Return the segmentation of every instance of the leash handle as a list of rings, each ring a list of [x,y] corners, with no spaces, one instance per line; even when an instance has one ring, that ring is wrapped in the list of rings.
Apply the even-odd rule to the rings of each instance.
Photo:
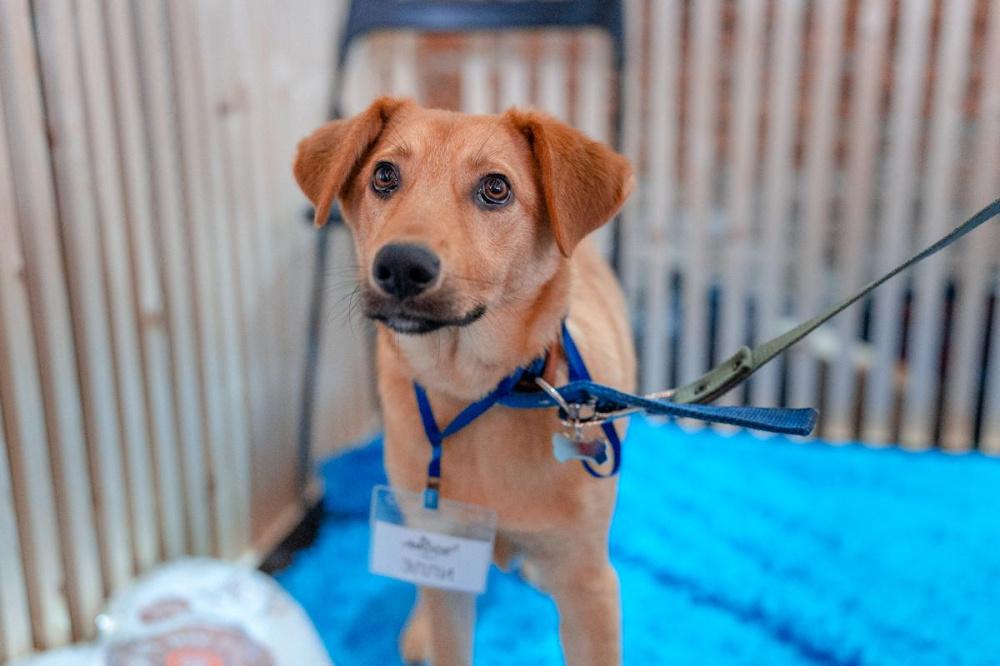
[[[899,273],[949,246],[976,228],[1000,214],[1000,199],[997,199],[961,224],[941,239],[911,257],[884,275],[862,287],[859,291],[834,304],[818,315],[780,335],[753,348],[741,347],[735,355],[697,379],[677,389],[670,399],[678,403],[705,403],[713,401],[737,386],[764,365],[819,327]]]

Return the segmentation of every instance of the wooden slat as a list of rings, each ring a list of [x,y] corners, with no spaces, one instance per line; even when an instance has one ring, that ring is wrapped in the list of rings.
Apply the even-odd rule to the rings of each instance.
[[[568,122],[569,114],[567,52],[569,44],[569,37],[564,31],[550,31],[543,38],[541,58],[538,69],[538,101],[542,109],[563,120]],[[632,20],[631,11],[626,14],[627,20]],[[631,7],[637,4],[637,0],[633,0]]]
[[[0,618],[0,661],[26,653],[32,647],[32,630],[28,596],[29,586],[35,594],[40,639],[59,639],[68,632],[68,618],[59,591],[60,570],[57,558],[58,540],[54,527],[55,517],[53,491],[48,473],[47,447],[36,445],[44,440],[44,417],[35,360],[20,238],[16,228],[13,180],[5,125],[3,80],[0,76],[0,365],[10,377],[7,382],[0,375],[0,535]],[[37,483],[21,483],[21,502],[16,506],[12,475],[25,479],[37,479]],[[19,515],[26,540],[23,551],[18,522]],[[37,552],[42,556],[40,562],[32,559]]]
[[[492,76],[493,72],[492,59],[493,49],[491,48],[494,38],[488,35],[475,35],[467,39],[466,53],[462,61],[461,110],[465,112],[478,114],[491,113],[496,110],[495,96],[492,84]]]
[[[66,390],[65,400],[78,406],[82,397],[87,432],[93,455],[110,456],[109,465],[119,466],[120,436],[115,405],[116,390],[112,366],[99,241],[92,196],[84,114],[75,52],[71,4],[57,0],[46,0],[33,4],[40,66],[46,97],[60,102],[46,107],[48,124],[57,140],[49,145],[60,214],[72,310],[62,301],[55,321],[63,323],[72,312],[80,382],[78,387],[72,379],[76,372],[65,352],[61,353],[64,364],[53,368],[53,376]],[[75,630],[80,634],[90,633],[102,596],[101,564],[92,499],[96,498],[102,522],[102,546],[110,559],[129,549],[116,527],[126,525],[127,517],[122,514],[117,483],[108,488],[95,487],[87,473],[91,468],[76,414],[66,414],[75,422],[63,432],[53,454],[61,530],[67,544],[63,554],[67,563],[67,591]],[[51,264],[29,259],[29,263],[47,271],[61,259],[55,256],[58,245],[51,239]],[[32,117],[41,121],[40,107]]]
[[[693,4],[690,35],[691,42],[687,121],[685,140],[686,203],[682,217],[684,242],[681,321],[683,326],[680,344],[678,383],[691,381],[711,367],[708,352],[708,291],[713,263],[710,258],[708,234],[712,224],[715,159],[718,76],[716,57],[718,51],[719,5],[716,0],[705,0]]]
[[[271,131],[265,115],[263,64],[254,55],[266,51],[268,39],[254,30],[241,1],[230,0],[219,17],[225,23],[232,26],[234,46],[229,64],[232,90],[246,90],[245,104],[237,110],[242,123],[236,128],[238,140],[247,147],[243,157],[248,172],[244,177],[251,189],[247,200],[254,231],[253,261],[247,270],[257,283],[257,302],[246,322],[247,347],[255,338],[258,352],[245,360],[247,367],[256,366],[256,380],[252,372],[248,379],[261,385],[257,396],[260,406],[254,413],[252,449],[235,451],[239,474],[236,489],[241,515],[241,544],[250,544],[251,460],[254,455],[267,461],[275,471],[267,476],[269,486],[265,491],[278,506],[295,501],[296,467],[280,464],[285,452],[273,445],[278,439],[279,412],[287,410],[273,398],[278,371],[273,362],[278,345],[276,327],[286,325],[274,316],[271,304],[274,300],[275,263],[271,233],[274,228],[268,193],[269,181],[265,174],[263,139]],[[415,71],[416,45],[412,35],[399,35],[397,53],[409,63],[399,74],[404,80],[411,79],[397,94],[416,97]]]
[[[219,261],[220,296],[223,307],[222,329],[228,352],[226,377],[229,384],[226,394],[229,402],[230,430],[230,446],[226,454],[235,460],[241,460],[252,444],[250,410],[254,404],[250,390],[254,368],[245,366],[246,357],[244,322],[245,295],[240,284],[240,255],[246,248],[234,246],[232,235],[237,226],[233,216],[238,214],[233,202],[230,182],[234,175],[230,169],[227,130],[218,111],[226,108],[220,94],[219,81],[213,66],[215,37],[199,3],[188,2],[188,28],[194,41],[193,77],[197,83],[203,117],[213,119],[202,127],[202,139],[208,148],[210,199],[213,203],[212,221],[215,226],[213,237],[215,260]],[[240,535],[246,531],[244,508],[239,503],[246,471],[241,465],[232,465],[223,470],[218,468],[215,483],[220,511],[226,511],[231,518],[222,529],[220,535],[220,553],[231,557],[241,549]]]
[[[421,94],[417,55],[417,36],[412,33],[403,33],[394,36],[392,40],[392,67],[390,75],[390,90],[393,95],[421,100]]]
[[[995,308],[992,325],[992,334],[990,340],[990,356],[987,362],[989,373],[984,388],[985,399],[982,420],[981,450],[994,455],[1000,455],[1000,315],[999,308]],[[1000,245],[995,243],[994,247]]]
[[[203,69],[210,105],[219,105],[228,112],[218,115],[223,143],[223,172],[229,197],[228,236],[237,242],[231,245],[241,296],[239,312],[245,377],[247,438],[245,445],[232,448],[232,504],[236,521],[234,527],[236,544],[241,551],[250,540],[250,456],[253,449],[265,449],[273,444],[271,426],[276,418],[276,404],[268,399],[269,376],[266,365],[272,344],[265,302],[267,283],[261,278],[270,278],[270,251],[264,234],[262,202],[256,189],[253,145],[255,141],[251,125],[250,97],[247,91],[251,84],[245,66],[250,62],[247,54],[239,48],[248,25],[233,15],[234,4],[201,5],[200,35],[202,42]],[[230,46],[220,58],[215,43],[220,35]],[[294,479],[287,468],[274,475],[279,482]],[[282,500],[275,495],[276,504]]]
[[[730,174],[725,204],[728,222],[722,283],[723,289],[718,338],[721,354],[727,354],[747,343],[747,326],[748,263],[752,231],[751,227],[752,197],[758,162],[756,158],[762,81],[761,64],[763,59],[765,11],[764,0],[743,0],[738,4],[734,71],[735,91],[730,122]],[[731,392],[721,399],[726,404],[738,403],[737,392]]]
[[[170,371],[169,343],[165,322],[164,300],[155,251],[153,208],[149,166],[149,153],[143,126],[143,113],[131,14],[127,0],[105,0],[105,8],[121,156],[121,175],[126,198],[123,216],[127,224],[131,251],[135,306],[146,384],[142,391],[126,393],[134,397],[144,395],[149,419],[146,430],[138,441],[127,429],[126,445],[133,544],[138,572],[147,571],[158,559],[160,547],[155,488],[151,450],[175,447],[174,409]]]
[[[369,38],[355,40],[350,50],[345,69],[342,74],[343,82],[341,111],[345,117],[361,112],[371,100],[368,96],[358,94],[358,90],[366,90],[371,87],[371,79],[378,77],[378,68],[373,64],[380,59],[377,50],[372,48],[372,43],[380,38],[377,34]]]
[[[669,227],[674,210],[676,191],[676,170],[674,157],[676,149],[677,111],[674,90],[677,80],[680,40],[680,6],[673,0],[653,3],[649,34],[654,35],[650,56],[650,87],[648,117],[657,119],[649,129],[648,207],[646,212],[648,231],[646,241],[648,272],[644,305],[643,357],[642,385],[646,391],[660,390],[668,386],[670,375],[670,346],[668,336],[669,291],[668,282],[672,258],[668,251],[670,242]]]
[[[232,533],[234,503],[229,490],[230,469],[226,468],[238,441],[245,443],[245,423],[242,416],[240,382],[237,346],[226,342],[235,338],[232,309],[231,274],[228,270],[228,248],[218,236],[217,221],[222,212],[211,160],[215,153],[205,135],[204,117],[210,112],[202,94],[192,5],[185,2],[168,2],[171,46],[174,54],[174,79],[177,92],[178,135],[185,200],[185,215],[190,222],[194,287],[199,296],[196,302],[201,350],[200,362],[208,417],[208,455],[212,471],[211,480],[210,510],[214,520],[213,549],[216,554],[239,550]]]
[[[796,279],[793,293],[795,297],[794,317],[796,321],[803,321],[813,316],[831,295],[826,290],[824,247],[832,217],[833,202],[831,186],[836,170],[834,159],[834,144],[838,123],[843,55],[842,51],[845,5],[844,0],[829,0],[816,5],[811,31],[814,36],[815,51],[810,66],[809,115],[804,139],[805,147],[804,179],[805,185],[803,212],[799,229],[799,245],[795,249]],[[789,357],[792,364],[789,391],[790,400],[793,405],[811,406],[816,404],[817,386],[817,358],[803,345]],[[862,72],[875,71],[862,57]],[[866,220],[857,217],[856,225],[863,224]]]
[[[529,69],[525,51],[526,35],[517,33],[508,33],[500,36],[497,40],[497,59],[504,64],[499,71],[499,103],[498,110],[504,110],[513,106],[523,107],[528,105],[530,100],[530,88]]]
[[[120,416],[123,451],[133,452],[143,448],[148,435],[142,372],[142,358],[137,334],[134,283],[129,262],[129,251],[118,145],[115,135],[113,97],[108,75],[107,40],[99,3],[77,2],[78,57],[82,66],[82,78],[91,148],[93,180],[103,253],[114,360],[119,392],[115,397]],[[131,525],[129,504],[134,488],[127,485],[122,449],[110,449],[114,442],[95,447],[98,456],[92,460],[93,478],[108,498],[102,522],[107,544],[103,557],[109,593],[114,593],[126,584],[133,574]]]
[[[159,2],[137,4],[135,21],[139,42],[143,47],[140,53],[144,107],[147,123],[153,178],[157,241],[166,297],[178,439],[175,445],[167,441],[159,442],[161,448],[156,451],[161,495],[160,501],[164,546],[168,558],[188,551],[205,554],[211,551],[208,537],[207,488],[209,482],[203,465],[202,412],[198,378],[194,313],[197,306],[192,301],[192,267],[189,246],[186,238],[176,139],[172,131],[173,101],[167,43],[162,27],[166,23],[163,7]]]
[[[888,125],[888,144],[885,166],[884,206],[881,211],[876,255],[882,267],[896,266],[906,258],[908,232],[907,224],[912,214],[916,183],[914,167],[920,126],[920,107],[926,63],[931,13],[930,0],[915,0],[901,4]],[[893,386],[902,331],[900,327],[903,288],[906,284],[900,280],[893,280],[882,286],[873,296],[874,309],[873,326],[875,360],[869,374],[865,394],[865,417],[862,439],[871,442],[887,442],[894,436],[892,429],[894,401]]]
[[[101,239],[113,245],[116,240],[113,229],[100,229],[97,195],[103,197],[103,203],[115,195],[105,190],[107,172],[95,173],[91,165],[114,153],[114,147],[100,146],[103,152],[91,154],[90,147],[109,140],[106,132],[94,136],[95,126],[86,124],[96,111],[86,108],[81,75],[87,76],[86,87],[95,85],[92,66],[80,68],[72,2],[49,0],[35,4],[42,78],[47,98],[60,101],[47,107],[49,124],[59,138],[51,148],[62,228],[75,335],[79,352],[78,363],[89,444],[90,479],[85,478],[86,469],[78,466],[88,460],[87,451],[70,451],[62,460],[64,486],[85,484],[75,493],[67,487],[67,500],[74,503],[88,497],[88,484],[93,486],[101,549],[101,559],[107,591],[119,591],[132,574],[132,549],[122,455],[122,434],[119,420],[120,390],[114,374],[116,360],[112,344],[106,277],[116,280],[115,288],[128,283],[121,255],[106,264]],[[81,613],[96,611],[99,598],[94,598]],[[91,525],[72,522],[72,529],[92,531]],[[89,626],[89,616],[80,616],[80,627]],[[77,539],[92,539],[93,534],[79,535]],[[122,357],[118,365],[125,366],[130,360]],[[93,50],[93,44],[80,46]]]
[[[943,28],[935,66],[939,75],[935,84],[929,139],[928,165],[923,188],[925,198],[917,235],[918,247],[926,247],[950,230],[955,214],[955,191],[968,67],[968,44],[974,0],[954,0],[944,6],[941,18]],[[912,322],[912,343],[907,360],[907,385],[901,441],[912,448],[933,445],[937,403],[938,371],[944,316],[944,294],[948,277],[940,254],[923,262],[913,269],[914,303]]]
[[[269,290],[277,295],[285,283],[282,274],[287,272],[282,263],[294,236],[296,203],[288,201],[286,184],[291,180],[288,169],[292,159],[285,151],[290,152],[298,137],[284,139],[283,129],[291,124],[290,103],[287,94],[275,80],[283,76],[285,43],[274,2],[262,2],[259,11],[250,13],[250,43],[264,46],[254,50],[254,66],[259,68],[259,89],[257,93],[264,101],[253,99],[253,110],[263,117],[259,120],[266,128],[266,133],[260,137],[261,157],[269,205],[265,223],[268,241],[272,249],[272,282]],[[266,300],[271,309],[268,318],[273,320],[274,343],[269,361],[271,367],[272,391],[278,394],[296,395],[292,382],[292,361],[287,357],[288,338],[294,328],[283,323],[290,321],[304,321],[304,317],[295,320],[285,299],[272,296]],[[295,442],[295,410],[285,408],[278,411],[275,427],[275,442]],[[261,530],[257,525],[263,513],[258,495],[254,491],[250,507],[252,538],[257,539]],[[260,467],[256,450],[251,461],[251,489],[259,487],[258,476]],[[324,99],[316,105],[323,108],[328,102]],[[324,78],[329,85],[333,75]]]
[[[181,151],[191,219],[198,291],[206,304],[199,305],[204,327],[210,327],[212,319],[204,316],[208,307],[214,309],[218,327],[214,344],[207,341],[205,355],[215,352],[220,362],[222,411],[226,416],[226,439],[221,441],[211,440],[209,450],[213,473],[212,507],[215,518],[216,552],[223,556],[235,556],[240,550],[239,535],[242,531],[235,476],[241,472],[226,462],[249,445],[243,369],[243,344],[238,315],[238,295],[228,220],[230,215],[224,182],[221,139],[215,118],[219,107],[212,104],[205,78],[203,41],[194,3],[168,2],[173,52],[177,54],[175,83],[178,91]]]
[[[31,624],[21,551],[14,502],[14,493],[8,461],[7,445],[4,430],[3,404],[0,400],[0,532],[4,537],[0,542],[0,567],[5,573],[0,579],[0,659],[12,659],[25,653],[31,648]],[[0,184],[0,194],[4,185]]]
[[[756,282],[756,336],[761,342],[780,332],[780,321],[783,315],[784,280],[789,248],[788,243],[793,177],[793,155],[796,124],[796,106],[800,59],[798,53],[803,26],[804,4],[801,0],[779,0],[776,4],[775,26],[771,37],[770,82],[767,100],[768,119],[763,192],[764,196],[761,244],[758,249],[756,272],[760,277]],[[779,386],[778,363],[770,363],[757,373],[750,383],[752,403],[759,406],[777,405]]]
[[[987,84],[982,89],[980,108],[978,152],[973,163],[981,166],[981,170],[977,171],[973,193],[973,208],[995,198],[1000,190],[1000,96],[1000,87]],[[984,388],[984,399],[982,419],[981,449],[995,455],[1000,455],[1000,286],[994,280],[994,307],[989,345],[990,353],[987,363],[988,374]],[[981,79],[984,83],[997,80],[1000,63],[1000,2],[994,2],[990,7],[988,41],[983,61],[985,65]],[[994,228],[992,245],[985,240],[981,244],[992,260],[994,272],[1000,271],[1000,242]],[[985,273],[974,274],[976,280],[983,282]],[[945,430],[945,444],[949,445],[949,430]],[[959,372],[956,376],[956,382],[966,381]],[[960,409],[955,418],[960,420],[963,415]],[[952,435],[961,442],[965,437]],[[975,329],[977,325],[973,324],[967,328]],[[979,370],[973,363],[973,369]]]
[[[310,62],[332,62],[334,45],[331,40],[320,38],[319,30],[338,30],[337,26],[317,26],[301,19],[303,1],[290,7],[285,3],[267,2],[264,11],[252,14],[259,32],[266,33],[269,47],[266,96],[270,103],[266,105],[270,128],[267,144],[268,179],[272,184],[272,231],[275,271],[274,293],[308,293],[312,265],[314,232],[301,216],[306,203],[292,177],[290,168],[298,140],[325,119],[330,91],[343,73],[329,69],[318,75],[304,64]],[[306,299],[272,298],[276,321],[280,322],[278,355],[275,359],[279,372],[277,394],[295,396],[296,407],[301,388],[303,356],[304,326],[287,325],[287,322],[306,322]],[[299,413],[297,409],[282,409],[280,442],[296,442]],[[255,490],[253,510],[255,533],[259,533],[258,525],[271,507]],[[265,464],[255,458],[253,484],[255,489],[262,485],[257,476],[267,476]],[[314,34],[303,37],[303,26],[310,26]],[[300,54],[296,45],[310,47]]]
[[[282,208],[278,192],[281,184],[292,184],[288,158],[275,159],[271,138],[277,133],[279,126],[289,122],[288,116],[273,118],[270,112],[278,105],[271,95],[271,73],[269,67],[280,45],[266,19],[269,7],[265,6],[258,12],[247,13],[246,22],[240,24],[241,73],[249,90],[249,120],[252,162],[254,172],[259,245],[267,275],[261,275],[262,291],[261,316],[266,324],[268,355],[263,360],[269,395],[297,395],[298,385],[292,386],[285,380],[289,373],[281,352],[285,345],[283,338],[291,328],[302,341],[302,327],[288,326],[287,321],[306,321],[304,316],[292,316],[294,310],[279,296],[282,283],[279,271],[289,272],[289,268],[281,268],[279,262],[284,253],[281,248],[289,243],[289,219],[285,211],[294,211],[294,207]],[[247,477],[240,490],[246,494],[247,528],[251,533],[248,538],[254,543],[261,530],[259,526],[270,527],[284,506],[302,506],[296,494],[297,466],[286,463],[289,449],[274,442],[296,442],[297,411],[277,404],[266,426],[265,437],[259,439],[246,460]],[[400,53],[410,64],[402,70],[415,68],[416,42],[414,35],[401,35]],[[269,504],[255,500],[265,479],[272,484],[267,496],[275,499]],[[231,0],[229,9],[232,14],[243,14],[242,3]],[[404,94],[419,98],[418,84],[414,81]],[[261,466],[265,469],[281,469],[281,474],[254,474]],[[272,176],[272,166],[285,167],[279,178]],[[323,62],[329,62],[332,57],[332,47],[323,54]],[[314,32],[330,29],[324,24],[313,28]],[[313,41],[327,43],[317,34]],[[324,100],[315,107],[324,108]],[[298,272],[307,273],[304,265]]]
[[[611,141],[612,76],[611,59],[611,50],[606,36],[594,30],[585,30],[578,36],[580,47],[576,64],[577,97],[575,101],[574,124],[591,138],[607,143]],[[612,239],[611,224],[607,224],[592,234],[592,240],[606,256],[610,256]]]
[[[973,442],[976,413],[986,331],[1000,329],[1000,316],[994,312],[992,328],[987,320],[991,265],[996,262],[998,243],[988,238],[972,238],[961,241],[953,253],[959,257],[960,280],[956,298],[951,357],[945,387],[945,420],[941,444],[952,451],[968,449]],[[996,198],[1000,192],[1000,86],[990,83],[1000,81],[1000,3],[993,3],[989,8],[985,48],[981,56],[980,93],[970,163],[975,165],[968,201],[963,208],[970,213]],[[990,419],[984,418],[983,449],[1000,444],[1000,432],[989,430]],[[991,347],[995,362],[986,366],[1000,380],[1000,354],[995,344]],[[1000,384],[995,382],[986,391],[987,405],[1000,404],[993,394],[1000,391]],[[994,229],[992,233],[995,240],[999,237]]]
[[[640,162],[642,149],[644,94],[643,75],[645,60],[643,36],[646,25],[644,20],[646,4],[645,0],[625,0],[626,60],[621,149],[632,165],[637,181],[641,181],[645,166]],[[641,183],[630,197],[622,211],[620,237],[622,248],[622,261],[619,267],[621,280],[632,314],[639,310],[640,287],[645,258],[643,248],[645,215],[643,203],[644,187]],[[543,46],[543,59],[540,67],[542,105],[558,117],[565,117],[565,69],[563,48],[548,37]],[[550,109],[546,102],[551,102],[554,106]],[[548,90],[549,86],[555,87],[554,91]]]
[[[879,103],[883,85],[884,60],[887,49],[889,13],[890,9],[884,0],[867,0],[860,8],[855,29],[858,37],[858,63],[852,85],[850,116],[847,129],[848,153],[844,212],[838,234],[836,255],[838,292],[834,298],[852,292],[867,280],[864,273],[868,257],[868,237],[873,221],[872,214],[880,112]],[[826,409],[824,436],[835,441],[843,441],[856,436],[854,413],[858,369],[855,362],[862,308],[855,306],[840,314],[835,323],[840,351],[832,366],[828,405]]]
[[[604,34],[594,30],[585,30],[578,36],[579,44],[576,66],[576,74],[578,95],[575,101],[574,116],[574,124],[591,138],[607,143],[611,141],[611,118],[612,90],[610,85],[612,80],[611,51],[608,38]]]

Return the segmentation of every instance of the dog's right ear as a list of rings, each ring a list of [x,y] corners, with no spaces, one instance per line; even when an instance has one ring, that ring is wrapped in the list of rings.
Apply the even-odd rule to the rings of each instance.
[[[394,113],[410,101],[387,97],[377,99],[364,111],[352,118],[328,122],[299,142],[293,170],[299,186],[315,207],[315,226],[320,227],[325,225],[333,202],[340,196],[361,162],[373,146]]]
[[[611,219],[624,203],[634,186],[633,171],[627,159],[602,143],[590,139],[579,131],[547,114],[535,111],[525,111],[514,108],[503,114],[526,138],[532,151],[539,174],[541,189],[552,234],[561,253],[567,258],[583,238]]]

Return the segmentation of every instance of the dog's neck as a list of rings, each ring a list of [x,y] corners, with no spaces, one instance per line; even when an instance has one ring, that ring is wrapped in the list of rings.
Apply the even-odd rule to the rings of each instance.
[[[514,299],[489,310],[483,318],[465,327],[444,329],[425,335],[400,335],[384,331],[409,365],[413,380],[420,382],[426,389],[463,401],[472,401],[482,397],[519,366],[525,365],[544,353],[559,339],[560,325],[568,310],[570,287],[570,267],[567,262],[557,270],[554,277],[540,286],[532,297]]]

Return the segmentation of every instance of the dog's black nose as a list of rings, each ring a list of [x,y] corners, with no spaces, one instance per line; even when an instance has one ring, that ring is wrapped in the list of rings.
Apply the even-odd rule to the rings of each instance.
[[[401,300],[418,294],[424,291],[434,283],[440,272],[440,259],[427,248],[412,244],[390,244],[383,247],[376,256],[373,265],[373,276],[376,284],[385,292]]]

